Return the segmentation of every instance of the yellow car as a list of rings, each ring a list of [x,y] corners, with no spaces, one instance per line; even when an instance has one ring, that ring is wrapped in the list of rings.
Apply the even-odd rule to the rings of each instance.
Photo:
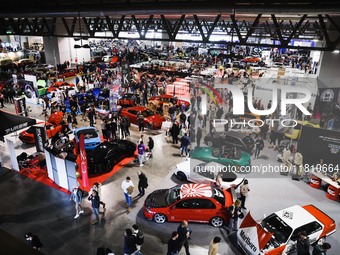
[[[308,121],[297,121],[298,124],[293,128],[289,129],[288,132],[285,133],[285,136],[290,139],[296,140],[300,137],[302,126],[307,126],[316,128],[320,128],[320,125],[318,124],[314,124]]]

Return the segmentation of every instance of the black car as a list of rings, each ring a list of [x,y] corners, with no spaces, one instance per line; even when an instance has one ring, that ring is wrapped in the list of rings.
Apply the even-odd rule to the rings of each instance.
[[[89,174],[97,174],[111,171],[113,167],[126,157],[132,157],[136,149],[136,144],[130,141],[126,140],[116,140],[113,142],[104,142],[95,147],[87,156],[88,164],[88,168]]]
[[[208,146],[220,148],[224,146],[229,147],[235,147],[240,149],[249,153],[252,153],[253,150],[255,145],[254,141],[249,135],[232,131],[227,131],[229,132],[215,132],[207,135],[204,139],[204,141]]]

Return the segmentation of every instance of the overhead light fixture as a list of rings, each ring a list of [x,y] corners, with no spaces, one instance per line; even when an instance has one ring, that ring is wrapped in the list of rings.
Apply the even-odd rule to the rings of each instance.
[[[335,50],[331,53],[338,54],[340,53],[340,50],[337,49]]]
[[[77,49],[81,48],[83,46],[78,45],[74,45],[74,48]]]
[[[90,49],[90,46],[87,44],[85,44],[81,47],[88,49]]]

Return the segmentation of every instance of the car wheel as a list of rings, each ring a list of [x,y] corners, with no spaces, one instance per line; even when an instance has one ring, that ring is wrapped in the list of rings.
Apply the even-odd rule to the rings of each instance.
[[[166,216],[164,214],[160,214],[158,213],[154,215],[154,221],[157,223],[161,224],[166,222]]]
[[[224,222],[224,220],[220,217],[217,216],[213,218],[210,220],[211,225],[215,227],[219,227],[223,226]]]
[[[210,140],[208,140],[207,143],[208,146],[211,147],[213,146],[213,142]]]
[[[182,172],[177,172],[176,178],[177,177],[179,180],[183,181],[187,181],[187,179],[186,175]]]
[[[215,157],[219,157],[221,153],[221,152],[219,148],[213,148],[212,152],[212,156]]]

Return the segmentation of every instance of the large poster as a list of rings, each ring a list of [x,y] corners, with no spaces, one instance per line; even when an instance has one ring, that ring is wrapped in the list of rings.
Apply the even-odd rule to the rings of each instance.
[[[318,163],[322,159],[323,159],[324,164],[333,164],[333,166],[340,164],[340,132],[331,130],[303,126],[299,140],[298,147],[298,151],[303,155],[304,159],[304,164],[314,164]]]
[[[129,63],[128,61],[124,61],[123,63],[122,61],[122,86],[123,88],[127,88],[129,86],[130,82],[130,72]]]

